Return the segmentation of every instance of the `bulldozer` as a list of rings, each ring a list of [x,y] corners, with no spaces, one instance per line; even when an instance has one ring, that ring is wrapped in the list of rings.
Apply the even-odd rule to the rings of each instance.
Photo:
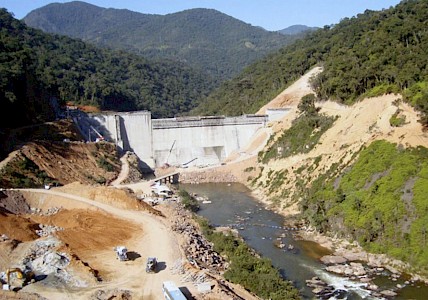
[[[24,271],[19,268],[10,268],[5,271],[6,278],[6,282],[3,286],[3,290],[13,290],[13,287],[20,289],[21,288],[30,282],[34,282],[35,278],[35,274],[31,270],[25,269]]]

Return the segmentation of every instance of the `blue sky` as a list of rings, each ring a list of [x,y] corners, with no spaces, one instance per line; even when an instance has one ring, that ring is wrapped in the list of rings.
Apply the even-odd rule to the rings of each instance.
[[[359,13],[363,13],[366,9],[375,10],[379,10],[397,5],[401,0],[121,0],[86,0],[85,2],[107,8],[125,8],[133,11],[150,14],[165,14],[172,13],[192,8],[212,8],[245,22],[255,26],[260,26],[268,30],[274,31],[283,29],[289,26],[299,24],[321,27],[338,23],[342,18],[355,16]],[[15,18],[21,19],[32,10],[56,2],[63,3],[71,1],[61,0],[0,0],[0,7],[6,8],[10,12],[14,14]]]

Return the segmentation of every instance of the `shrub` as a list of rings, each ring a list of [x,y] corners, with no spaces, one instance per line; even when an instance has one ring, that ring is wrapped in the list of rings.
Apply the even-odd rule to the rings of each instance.
[[[264,299],[280,300],[287,299],[291,300],[300,299],[298,291],[290,282],[283,279],[278,271],[272,264],[271,260],[266,258],[261,258],[254,250],[247,246],[243,240],[230,234],[226,234],[219,232],[215,232],[212,227],[205,219],[198,217],[197,220],[201,227],[205,237],[214,244],[214,250],[219,253],[228,258],[230,265],[223,276],[230,281],[241,285],[246,289]]]
[[[397,112],[392,115],[389,121],[391,126],[396,127],[400,127],[404,125],[406,120],[405,116],[400,116],[400,112],[398,109]]]
[[[198,201],[193,197],[185,190],[184,189],[180,189],[178,193],[181,199],[181,202],[184,206],[184,208],[194,212],[198,211],[200,208]]]
[[[114,171],[114,166],[107,160],[103,157],[99,157],[98,159],[97,157],[97,165],[107,171],[110,172]]]

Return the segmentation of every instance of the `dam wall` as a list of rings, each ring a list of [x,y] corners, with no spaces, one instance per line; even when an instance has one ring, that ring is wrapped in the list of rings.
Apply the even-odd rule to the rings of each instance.
[[[238,151],[248,143],[257,130],[265,125],[266,120],[266,116],[255,116],[254,115],[230,118],[220,117],[195,117],[152,120],[153,136],[153,149],[157,167],[167,162],[169,165],[185,166],[206,166],[220,163],[234,151]]]
[[[87,117],[92,125],[98,131],[104,136],[107,141],[114,142],[122,153],[128,151],[134,152],[138,156],[142,163],[141,168],[153,168],[154,164],[152,144],[151,113],[147,111],[138,111],[136,112],[114,113],[104,113],[88,114]]]
[[[152,169],[166,164],[183,167],[190,166],[205,166],[219,164],[233,152],[238,151],[247,145],[256,131],[265,126],[268,119],[265,115],[246,115],[238,117],[191,117],[160,119],[152,119],[149,111],[139,111],[138,112],[90,114],[80,115],[78,122],[82,132],[91,132],[92,127],[95,136],[99,132],[107,141],[114,142],[120,151],[132,151],[138,156],[142,163],[142,167]]]

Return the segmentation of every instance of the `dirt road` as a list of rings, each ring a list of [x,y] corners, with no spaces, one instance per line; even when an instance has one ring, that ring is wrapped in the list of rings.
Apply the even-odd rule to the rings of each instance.
[[[112,186],[116,186],[121,184],[127,177],[128,179],[129,172],[129,168],[128,157],[127,153],[120,158],[120,160],[122,163],[122,167],[120,172],[118,176],[111,184]]]
[[[119,289],[132,291],[133,299],[163,299],[161,287],[163,281],[172,280],[176,282],[178,286],[183,287],[180,276],[173,273],[172,267],[182,260],[182,255],[176,238],[169,230],[161,218],[142,211],[133,211],[121,209],[107,204],[94,201],[90,199],[53,190],[31,189],[22,189],[23,192],[29,192],[43,196],[55,196],[55,205],[69,208],[75,207],[99,210],[118,218],[130,221],[134,225],[128,229],[132,234],[132,238],[126,246],[134,258],[125,262],[117,260],[112,248],[86,256],[84,260],[92,266],[98,266],[103,269],[103,283],[77,288],[71,288],[60,284],[48,283],[44,280],[24,287],[24,291],[37,293],[49,299],[88,299],[96,290],[103,289],[110,290]],[[145,263],[148,256],[156,256],[159,261],[158,272],[149,274],[145,272]],[[116,224],[109,224],[109,228],[105,228],[107,235],[110,228],[114,228]],[[191,291],[195,288],[190,284],[187,288]]]

